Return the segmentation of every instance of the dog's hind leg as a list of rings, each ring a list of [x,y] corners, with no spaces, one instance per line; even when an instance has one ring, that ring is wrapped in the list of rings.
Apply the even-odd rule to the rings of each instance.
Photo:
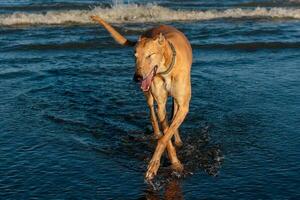
[[[175,130],[174,135],[174,142],[175,146],[179,147],[183,146],[181,145],[183,144],[179,134],[179,128]],[[172,102],[173,103],[172,107],[173,105],[172,110],[172,122],[178,110],[178,106],[173,97]]]
[[[155,111],[154,104],[154,100],[152,94],[149,92],[144,92],[144,94],[146,98],[148,106],[149,106],[150,112],[151,123],[153,128],[154,136],[157,139],[159,139],[162,135],[161,131],[160,133],[159,125],[157,119],[157,117]]]

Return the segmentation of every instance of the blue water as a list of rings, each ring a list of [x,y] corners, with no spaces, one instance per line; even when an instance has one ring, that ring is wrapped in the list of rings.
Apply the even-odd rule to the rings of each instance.
[[[300,175],[300,135],[300,18],[255,16],[254,17],[220,18],[205,20],[177,21],[161,21],[183,31],[189,39],[193,48],[194,60],[192,68],[192,99],[188,116],[180,129],[184,144],[182,148],[177,150],[180,158],[185,166],[185,173],[179,178],[170,172],[167,159],[163,159],[159,173],[152,186],[144,182],[144,173],[155,147],[155,141],[151,139],[152,130],[149,118],[149,113],[143,94],[132,80],[134,69],[133,49],[118,46],[104,29],[96,24],[84,23],[72,23],[44,24],[35,23],[0,25],[0,199],[275,199],[300,199]],[[0,4],[0,19],[19,13],[27,14],[42,13],[52,10],[63,12],[73,10],[87,10],[97,6],[110,9],[114,6],[110,1],[61,0],[57,1],[23,1],[10,0]],[[224,10],[233,8],[252,9],[259,7],[293,9],[300,9],[300,1],[227,1],[157,1],[158,6],[175,10]],[[129,38],[136,39],[143,31],[161,23],[155,22],[141,23],[137,22],[119,23],[115,21],[114,25]],[[138,1],[143,5],[151,1]]]

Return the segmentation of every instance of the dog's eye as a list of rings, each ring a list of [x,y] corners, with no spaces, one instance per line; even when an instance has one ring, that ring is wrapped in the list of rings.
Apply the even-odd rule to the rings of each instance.
[[[156,53],[153,53],[149,55],[145,58],[150,58],[151,56],[155,54]]]

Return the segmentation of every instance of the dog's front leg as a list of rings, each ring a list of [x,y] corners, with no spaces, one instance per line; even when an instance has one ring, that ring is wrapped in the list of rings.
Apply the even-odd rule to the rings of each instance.
[[[167,150],[168,156],[172,165],[171,166],[173,170],[180,172],[183,170],[183,167],[177,156],[176,151],[172,143],[172,139],[167,142]],[[169,127],[167,118],[166,105],[167,98],[166,98],[162,101],[158,101],[158,110],[157,108],[158,117],[160,121],[164,134]]]
[[[160,97],[158,101],[158,107],[157,112],[160,123],[163,130],[167,130],[169,126],[168,125],[166,110],[167,93],[165,93],[161,91],[160,93]],[[146,96],[148,107],[149,105],[151,120],[154,132],[154,136],[158,139],[161,138],[162,134],[160,132],[158,123],[154,107],[154,100],[153,95],[149,92],[144,92],[145,98]],[[183,167],[177,157],[176,150],[172,144],[172,141],[170,140],[167,145],[167,148],[168,156],[172,165],[172,168],[177,171],[182,171]]]
[[[147,170],[145,178],[149,180],[153,179],[155,175],[156,175],[160,164],[160,160],[163,153],[168,143],[174,134],[176,129],[178,129],[184,120],[188,112],[189,108],[189,103],[184,103],[186,104],[179,104],[178,110],[169,128],[164,132],[164,136],[160,139],[159,140],[154,154],[148,166],[148,170]]]
[[[146,98],[148,106],[149,106],[150,112],[151,123],[153,128],[154,136],[157,139],[159,139],[162,135],[160,131],[159,126],[156,115],[154,107],[154,100],[152,94],[149,92],[144,92],[144,94]]]

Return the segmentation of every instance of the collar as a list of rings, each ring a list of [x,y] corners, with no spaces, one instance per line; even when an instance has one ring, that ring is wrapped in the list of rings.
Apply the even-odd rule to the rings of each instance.
[[[169,40],[168,43],[172,51],[172,60],[167,70],[159,73],[157,73],[161,75],[165,75],[169,73],[170,73],[174,66],[175,62],[176,55],[176,51],[173,45]]]

